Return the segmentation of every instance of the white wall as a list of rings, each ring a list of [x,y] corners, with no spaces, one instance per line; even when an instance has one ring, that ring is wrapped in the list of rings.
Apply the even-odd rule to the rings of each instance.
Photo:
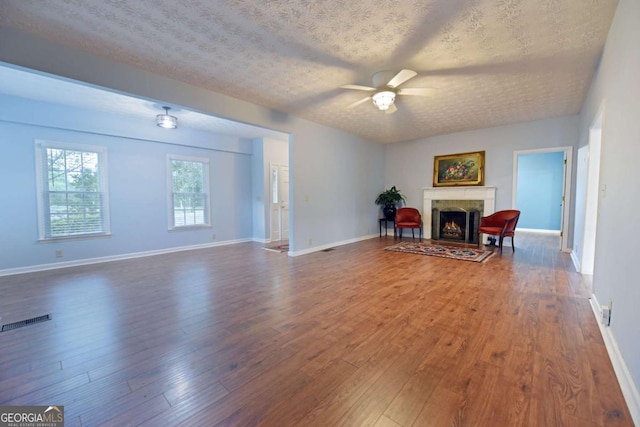
[[[584,241],[584,232],[586,216],[587,195],[588,167],[588,146],[583,146],[578,149],[576,160],[576,179],[574,184],[576,196],[575,197],[575,213],[573,225],[574,227],[572,257],[577,267],[578,271],[582,271],[581,261],[583,253],[582,248]]]
[[[609,332],[617,343],[621,355],[635,384],[636,394],[640,383],[640,294],[640,283],[635,265],[638,261],[640,234],[638,223],[638,212],[640,208],[640,186],[637,172],[640,155],[640,51],[638,44],[640,33],[638,22],[640,15],[640,0],[620,0],[607,40],[598,73],[592,84],[580,117],[580,129],[579,146],[585,146],[588,142],[589,127],[593,121],[602,102],[606,102],[602,126],[600,189],[607,192],[600,192],[593,285],[595,294],[600,304],[607,304],[609,300],[614,301]],[[636,407],[636,421],[640,423],[640,407]]]
[[[444,135],[408,142],[389,145],[387,149],[386,176],[386,186],[396,185],[407,197],[407,205],[422,207],[422,188],[432,186],[434,156],[484,150],[486,154],[485,161],[485,186],[496,186],[496,210],[512,208],[513,166],[513,152],[517,150],[535,149],[576,145],[578,132],[578,116],[566,116],[563,117]]]
[[[377,227],[377,208],[373,202],[384,184],[384,146],[354,135],[250,103],[98,57],[88,53],[71,49],[6,28],[0,28],[0,61],[25,67],[160,101],[214,115],[281,131],[292,135],[289,150],[292,203],[290,207],[291,213],[290,246],[293,253],[364,237]]]

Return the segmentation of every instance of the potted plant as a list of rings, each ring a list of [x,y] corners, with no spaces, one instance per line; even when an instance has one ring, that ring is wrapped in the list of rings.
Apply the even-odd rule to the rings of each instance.
[[[376,204],[382,206],[383,210],[384,217],[388,220],[393,220],[395,217],[396,209],[397,205],[405,201],[405,196],[398,191],[394,185],[391,188],[384,191],[378,195],[375,201]]]

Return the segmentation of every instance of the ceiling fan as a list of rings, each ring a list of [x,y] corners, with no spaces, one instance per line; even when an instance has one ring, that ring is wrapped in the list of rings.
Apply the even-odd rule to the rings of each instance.
[[[402,88],[398,89],[399,86],[417,75],[414,70],[404,69],[394,75],[392,71],[381,71],[374,74],[372,78],[374,87],[355,85],[344,85],[340,88],[357,90],[370,92],[374,92],[372,95],[350,104],[345,108],[350,109],[372,99],[374,106],[388,114],[396,112],[397,108],[394,103],[396,95],[427,96],[433,94],[436,89],[430,88]]]

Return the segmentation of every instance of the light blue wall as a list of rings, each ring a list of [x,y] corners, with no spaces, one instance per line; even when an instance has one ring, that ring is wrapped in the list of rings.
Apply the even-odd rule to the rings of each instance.
[[[612,23],[599,66],[580,116],[580,147],[588,145],[589,129],[597,115],[598,110],[603,106],[602,137],[597,228],[593,282],[593,290],[598,303],[605,305],[613,301],[610,327],[606,329],[608,335],[617,345],[616,351],[623,359],[632,378],[623,383],[623,390],[635,388],[635,406],[631,407],[636,425],[640,425],[640,313],[637,306],[640,299],[640,288],[635,265],[638,261],[638,242],[640,238],[640,228],[634,226],[637,222],[637,213],[640,208],[640,188],[635,172],[640,152],[640,77],[640,50],[637,42],[640,38],[640,27],[637,22],[640,12],[640,0],[620,0]],[[584,228],[578,228],[575,233],[583,233]]]
[[[522,228],[559,231],[561,227],[561,211],[564,177],[564,151],[553,152],[518,154],[517,181],[517,193],[516,208],[522,212],[517,227]]]
[[[295,255],[318,247],[365,238],[377,229],[377,207],[373,201],[384,185],[385,146],[348,133],[201,88],[118,63],[84,52],[71,49],[6,28],[0,28],[0,61],[73,79],[148,99],[161,101],[193,110],[281,131],[291,135],[289,147],[290,175],[290,246]]]
[[[431,137],[414,141],[389,145],[387,149],[386,176],[386,186],[395,185],[408,197],[407,205],[423,208],[423,188],[432,187],[434,156],[482,150],[486,151],[485,166],[485,186],[496,186],[496,210],[513,208],[513,163],[514,151],[569,146],[576,146],[578,137],[578,115],[555,118]]]
[[[266,241],[266,235],[265,222],[266,212],[264,196],[265,177],[264,156],[264,149],[263,138],[257,138],[252,141],[253,146],[252,167],[252,212],[253,236],[259,241]]]
[[[373,202],[384,185],[384,146],[356,137],[348,137],[347,133],[309,122],[305,136],[293,133],[293,161],[290,166],[294,168],[293,193],[296,242],[302,243],[303,247],[324,246],[377,233],[378,206]]]
[[[237,138],[193,131],[185,128],[166,130],[158,128],[153,122],[153,117],[147,122],[132,119],[128,117],[93,113],[83,110],[30,101],[14,97],[0,96],[0,144],[3,154],[0,158],[0,181],[3,185],[2,219],[0,223],[0,234],[3,238],[0,259],[0,270],[87,259],[252,238],[251,189],[251,143]],[[103,146],[107,148],[111,227],[111,237],[43,243],[38,242],[35,175],[35,139]],[[166,160],[168,153],[209,158],[211,172],[212,228],[168,232]],[[55,258],[56,249],[63,250],[63,258]],[[27,112],[30,123],[23,123]],[[119,136],[127,132],[136,137]],[[32,124],[40,118],[43,125]],[[84,131],[85,126],[91,127],[92,132]]]

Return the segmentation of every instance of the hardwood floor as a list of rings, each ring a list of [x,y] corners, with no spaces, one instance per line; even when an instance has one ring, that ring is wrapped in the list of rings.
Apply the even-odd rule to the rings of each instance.
[[[123,425],[168,426],[526,426],[633,426],[589,304],[586,285],[574,271],[568,255],[559,252],[556,238],[517,234],[515,255],[508,248],[481,264],[382,250],[394,242],[391,236],[338,247],[331,251],[291,258],[250,243],[0,278],[0,315],[4,324],[49,313],[53,320],[0,333],[0,405],[65,405],[66,426]]]

